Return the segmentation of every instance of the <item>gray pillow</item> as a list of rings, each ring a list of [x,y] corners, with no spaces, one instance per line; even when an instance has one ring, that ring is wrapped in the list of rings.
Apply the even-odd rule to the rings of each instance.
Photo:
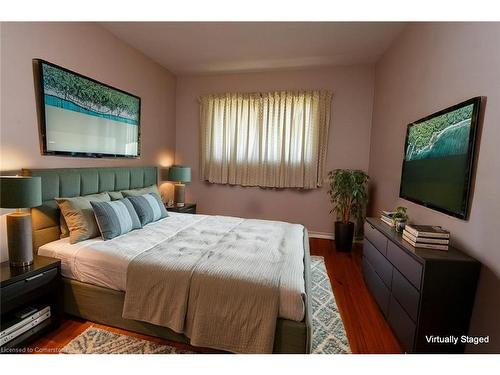
[[[127,233],[135,229],[143,228],[138,216],[134,208],[128,199],[122,199],[109,202],[98,202],[92,201],[90,202],[94,211],[94,214],[103,240],[108,240]]]
[[[145,194],[152,193],[156,194],[161,197],[158,188],[156,184],[147,187],[135,189],[121,191],[124,197],[136,196],[140,196]]]
[[[67,225],[69,232],[70,243],[72,244],[91,238],[99,236],[99,231],[90,201],[98,201],[103,202],[110,201],[110,196],[106,193],[105,193],[69,198],[55,198]]]
[[[134,208],[138,216],[142,226],[168,216],[168,212],[167,212],[161,199],[158,194],[150,193],[139,196],[132,196],[128,197]]]
[[[108,193],[112,201],[119,200],[124,198],[123,194],[119,191],[110,191]]]

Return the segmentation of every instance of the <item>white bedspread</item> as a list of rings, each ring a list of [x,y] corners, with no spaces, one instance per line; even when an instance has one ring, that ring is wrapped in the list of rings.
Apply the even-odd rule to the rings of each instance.
[[[169,217],[146,226],[140,230],[136,230],[108,241],[104,241],[99,238],[90,239],[73,245],[69,244],[68,238],[63,239],[49,243],[40,247],[38,254],[61,259],[63,276],[83,282],[122,291],[126,291],[127,279],[127,270],[130,262],[135,258],[186,228],[205,218],[205,215],[194,215],[170,213]],[[304,317],[304,307],[303,296],[305,292],[304,285],[303,246],[299,246],[297,251],[290,252],[284,257],[279,286],[279,317],[296,321],[301,321]],[[290,244],[302,244],[303,238],[303,227],[299,225],[290,225],[283,246],[290,246]],[[274,226],[278,222],[254,220],[264,225]]]

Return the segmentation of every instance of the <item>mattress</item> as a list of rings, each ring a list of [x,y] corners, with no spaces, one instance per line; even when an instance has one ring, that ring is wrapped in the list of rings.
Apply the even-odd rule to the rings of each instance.
[[[133,259],[148,250],[153,248],[165,239],[175,235],[206,217],[206,215],[197,215],[173,213],[169,213],[169,217],[147,225],[142,229],[133,231],[105,242],[100,238],[94,238],[74,244],[69,244],[69,238],[65,238],[45,244],[39,248],[38,255],[56,258],[61,260],[61,272],[64,277],[86,283],[126,292],[128,266]],[[303,321],[305,310],[304,300],[305,296],[304,275],[304,248],[300,246],[301,251],[287,257],[282,268],[280,280],[279,317],[296,321]],[[298,241],[302,244],[302,237],[298,238],[299,231],[295,230],[287,240]],[[267,225],[272,225],[276,222],[258,220]]]

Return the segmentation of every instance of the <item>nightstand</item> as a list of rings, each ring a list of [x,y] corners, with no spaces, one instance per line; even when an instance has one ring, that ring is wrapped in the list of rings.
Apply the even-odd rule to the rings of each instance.
[[[196,214],[196,204],[194,203],[184,203],[186,204],[182,207],[178,207],[174,206],[170,207],[166,205],[165,206],[167,210],[167,211],[181,213]]]
[[[1,300],[0,309],[0,340],[10,335],[12,339],[0,346],[0,353],[19,353],[29,342],[38,338],[59,325],[62,310],[61,267],[61,260],[35,255],[31,266],[24,268],[14,268],[9,266],[9,262],[0,263],[0,296]]]

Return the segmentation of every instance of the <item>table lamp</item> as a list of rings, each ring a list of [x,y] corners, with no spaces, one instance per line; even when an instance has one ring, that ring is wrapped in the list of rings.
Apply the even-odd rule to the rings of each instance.
[[[16,212],[12,213],[6,215],[9,262],[12,267],[25,267],[33,264],[32,232],[31,213],[19,210],[22,208],[30,208],[42,205],[41,182],[41,177],[0,176],[0,208],[16,208]]]
[[[174,189],[174,200],[177,207],[183,207],[185,204],[185,182],[191,182],[191,167],[179,166],[175,165],[169,168],[168,177],[169,181],[175,182]]]

